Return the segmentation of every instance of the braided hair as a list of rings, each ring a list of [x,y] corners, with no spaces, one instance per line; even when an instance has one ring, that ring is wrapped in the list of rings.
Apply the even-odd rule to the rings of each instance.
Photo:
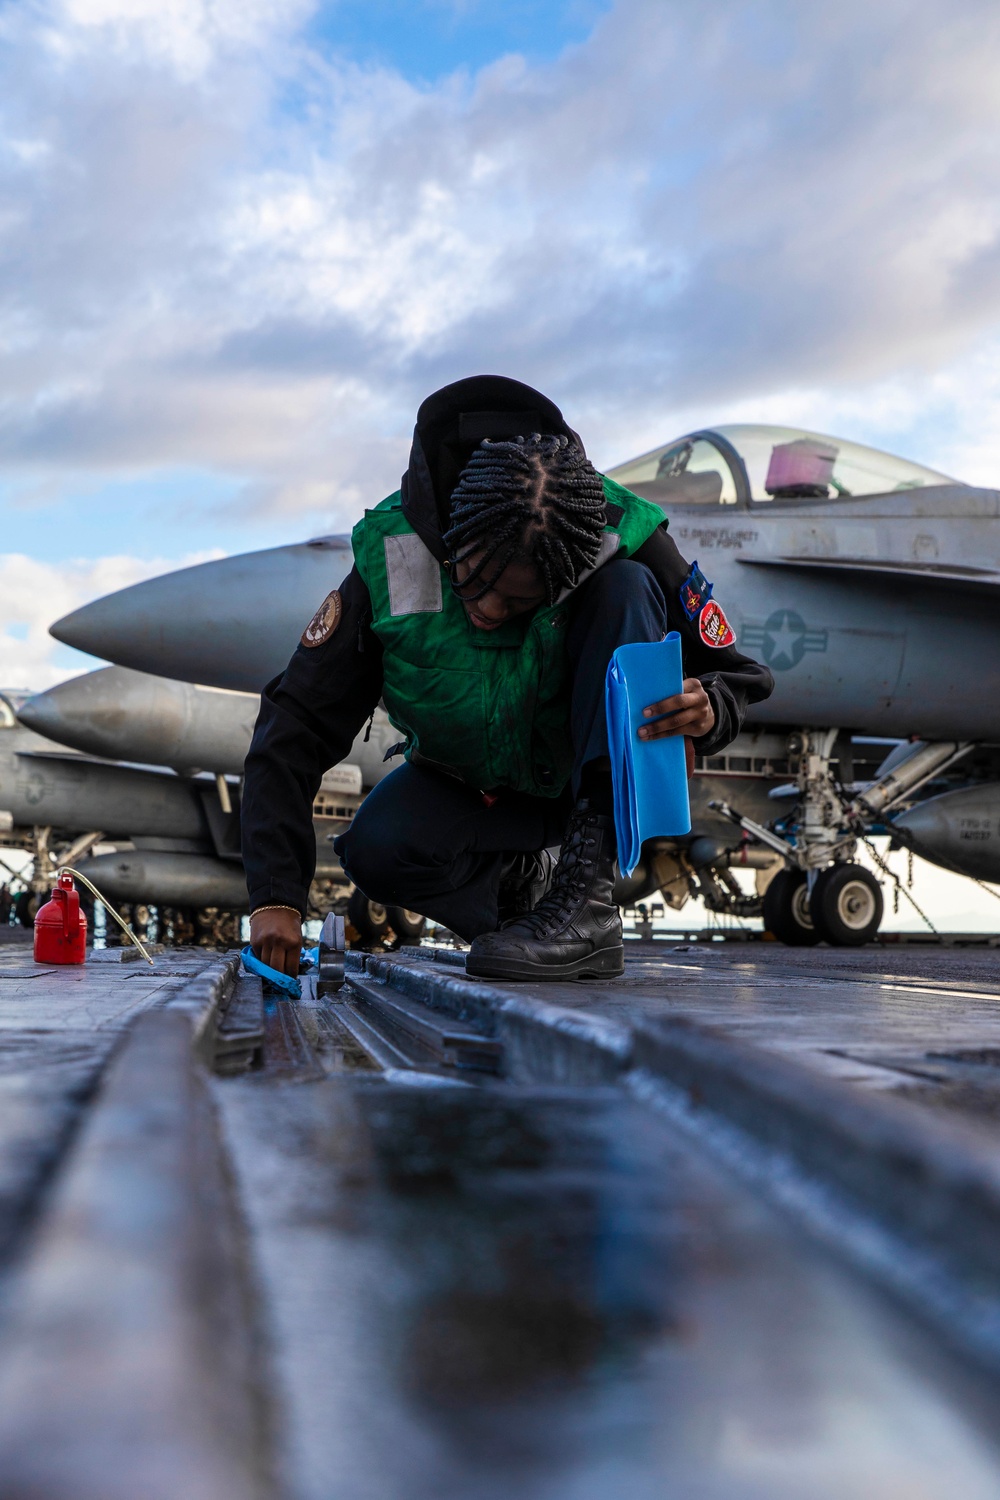
[[[485,596],[512,561],[529,560],[541,573],[549,605],[567,588],[573,588],[597,560],[606,517],[602,480],[580,448],[564,435],[538,435],[482,441],[469,460],[452,495],[450,527],[442,538],[449,552],[453,587],[469,603]],[[482,554],[459,586],[454,577],[454,564]]]

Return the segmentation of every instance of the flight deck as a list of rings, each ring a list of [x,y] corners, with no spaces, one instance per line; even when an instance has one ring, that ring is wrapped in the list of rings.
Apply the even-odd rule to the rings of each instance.
[[[994,1497],[1000,1490],[1000,981],[992,948],[871,947],[859,950],[631,941],[623,979],[599,984],[503,984],[469,979],[461,950],[425,947],[348,955],[343,989],[304,975],[301,1001],[267,992],[231,955],[184,948],[154,955],[153,967],[112,948],[74,969],[37,966],[24,942],[0,947],[0,1491],[13,1495],[142,1500],[376,1500],[751,1497]]]

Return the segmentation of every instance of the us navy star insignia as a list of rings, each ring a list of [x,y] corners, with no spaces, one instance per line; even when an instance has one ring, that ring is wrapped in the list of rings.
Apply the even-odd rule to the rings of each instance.
[[[773,612],[763,624],[747,623],[741,633],[741,644],[749,650],[761,650],[765,664],[775,670],[787,670],[797,666],[807,652],[826,652],[828,644],[828,631],[809,629],[801,616],[795,610],[781,609]]]

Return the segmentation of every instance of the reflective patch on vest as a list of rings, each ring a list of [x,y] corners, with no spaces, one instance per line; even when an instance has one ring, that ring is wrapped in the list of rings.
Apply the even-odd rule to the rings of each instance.
[[[301,637],[301,643],[304,647],[313,648],[324,644],[333,634],[340,622],[342,614],[342,602],[340,592],[334,589],[325,599],[305,629]]]
[[[390,612],[393,617],[429,612],[440,612],[443,607],[441,571],[438,563],[419,536],[413,532],[399,535],[389,535],[384,538],[385,561],[390,601]]]
[[[602,566],[615,555],[621,543],[621,537],[619,533],[612,531],[603,531],[601,537],[600,547],[597,558],[593,566],[582,574],[574,588],[578,588]],[[555,602],[560,603],[574,591],[566,587],[560,594]]]

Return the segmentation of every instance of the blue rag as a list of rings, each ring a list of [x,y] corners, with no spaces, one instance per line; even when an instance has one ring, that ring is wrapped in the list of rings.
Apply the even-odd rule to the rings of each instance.
[[[691,832],[684,735],[678,735],[647,741],[637,739],[637,729],[651,722],[643,717],[644,707],[683,691],[683,672],[680,634],[671,631],[662,642],[629,644],[616,649],[609,664],[606,679],[606,711],[614,793],[615,822],[619,867],[629,876],[638,864],[643,842],[654,837],[673,837]]]
[[[255,956],[251,946],[247,945],[242,950],[241,956],[244,969],[249,973],[259,976],[265,983],[297,999],[301,997],[302,990],[298,977],[284,974],[266,965]]]

